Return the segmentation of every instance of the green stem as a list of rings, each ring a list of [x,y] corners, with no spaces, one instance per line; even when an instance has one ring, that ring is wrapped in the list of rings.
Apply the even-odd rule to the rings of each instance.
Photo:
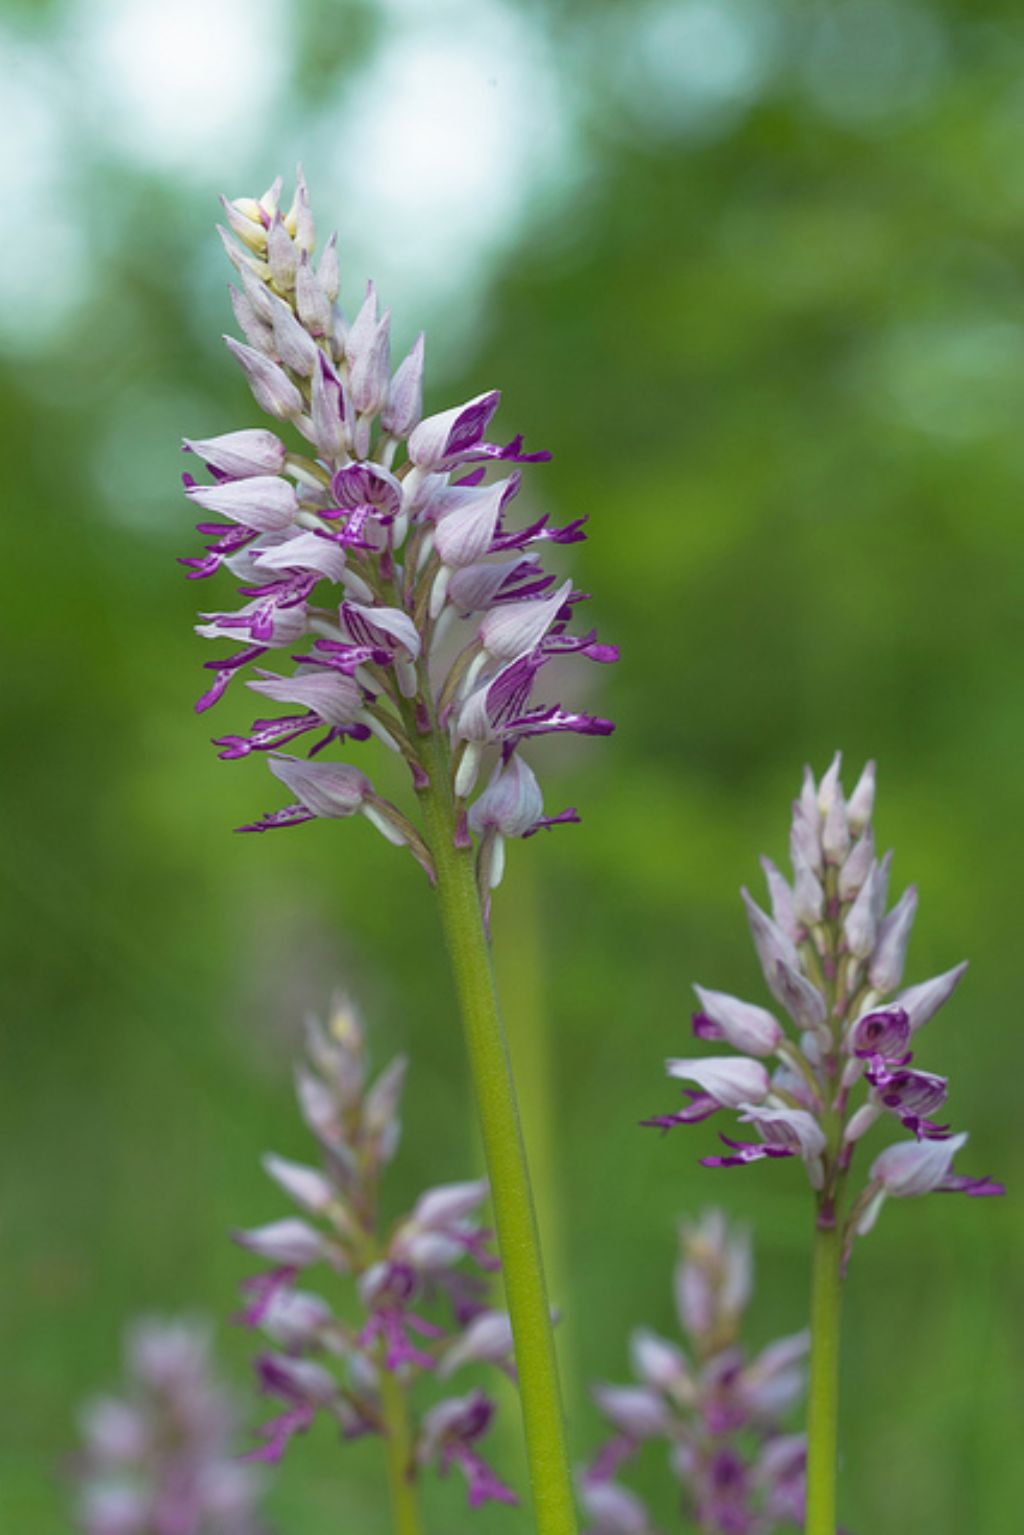
[[[412,1444],[406,1396],[402,1386],[393,1373],[381,1365],[378,1373],[382,1412],[386,1427],[386,1448],[395,1535],[423,1535],[412,1471]]]
[[[538,1535],[574,1535],[577,1529],[554,1345],[536,1221],[514,1087],[495,986],[489,942],[484,929],[472,854],[454,846],[455,810],[450,787],[450,767],[445,743],[436,730],[423,742],[431,786],[423,793],[424,813],[436,874],[441,917],[459,1002],[482,1133],[520,1383],[520,1397]]]
[[[813,1261],[811,1305],[811,1355],[808,1415],[808,1461],[805,1535],[836,1535],[836,1482],[838,1447],[838,1410],[842,1229],[838,1222],[816,1230]]]

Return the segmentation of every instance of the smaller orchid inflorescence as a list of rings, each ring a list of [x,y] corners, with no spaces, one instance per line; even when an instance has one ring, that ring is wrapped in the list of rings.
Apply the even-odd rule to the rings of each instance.
[[[774,1342],[750,1360],[740,1341],[741,1318],[752,1293],[753,1272],[750,1239],[746,1228],[729,1227],[721,1212],[712,1210],[696,1224],[683,1223],[674,1287],[676,1310],[689,1350],[648,1330],[638,1330],[630,1340],[633,1366],[639,1385],[597,1387],[593,1396],[614,1431],[580,1479],[581,1498],[590,1519],[590,1535],[656,1535],[656,1528],[643,1501],[617,1480],[619,1470],[650,1440],[668,1445],[670,1473],[681,1490],[683,1513],[696,1529],[716,1535],[769,1535],[770,1531],[803,1526],[805,1436],[784,1431],[785,1418],[804,1394],[807,1332]]]
[[[912,885],[886,913],[891,851],[877,858],[871,821],[875,790],[875,764],[868,763],[848,801],[843,795],[838,754],[818,785],[807,768],[800,797],[794,802],[790,845],[794,879],[791,885],[768,859],[763,860],[772,909],[770,917],[742,891],[755,945],[768,988],[793,1025],[795,1040],[766,1008],[697,985],[693,1032],[700,1040],[726,1043],[736,1054],[668,1060],[668,1074],[696,1086],[684,1090],[688,1103],[680,1110],[645,1122],[663,1128],[699,1122],[725,1108],[736,1112],[761,1138],[754,1143],[721,1136],[727,1152],[702,1158],[706,1166],[733,1167],[765,1158],[801,1157],[818,1196],[820,1225],[832,1224],[857,1145],[878,1120],[896,1121],[913,1135],[880,1151],[846,1217],[846,1255],[855,1237],[870,1230],[885,1199],[939,1191],[981,1196],[1003,1193],[1000,1183],[953,1173],[953,1159],[969,1138],[934,1119],[947,1099],[947,1079],[912,1065],[911,1040],[953,994],[967,966],[963,963],[930,980],[899,990],[918,896]]]
[[[390,310],[380,313],[373,283],[351,324],[338,306],[339,272],[334,234],[314,264],[315,233],[302,171],[290,210],[281,209],[279,180],[259,199],[222,200],[230,230],[220,232],[241,284],[230,296],[245,342],[225,338],[262,409],[305,439],[306,451],[296,451],[273,432],[254,428],[184,443],[209,470],[209,484],[184,475],[189,501],[221,521],[198,524],[209,541],[203,556],[184,559],[191,579],[210,577],[224,564],[239,580],[244,604],[238,611],[207,613],[197,632],[209,639],[242,643],[232,655],[206,663],[215,679],[196,707],[207,710],[244,669],[276,651],[298,665],[290,675],[256,668],[247,685],[262,698],[290,707],[284,716],[257,720],[248,735],[218,738],[224,759],[270,751],[270,770],[292,791],[294,802],[241,829],[256,831],[360,813],[433,872],[429,837],[421,825],[379,794],[360,768],[319,755],[333,743],[365,740],[372,734],[406,759],[414,788],[424,790],[441,774],[454,805],[455,838],[462,847],[478,837],[481,884],[485,891],[501,879],[504,837],[527,837],[542,827],[579,819],[574,809],[546,817],[539,787],[519,748],[531,738],[553,732],[608,734],[610,721],[534,699],[534,688],[553,660],[574,655],[605,663],[617,655],[592,632],[572,636],[568,626],[587,594],[543,571],[536,551],[584,539],[582,517],[559,529],[543,514],[517,530],[509,519],[522,474],[488,480],[488,469],[548,459],[548,452],[525,453],[520,436],[501,446],[485,439],[501,395],[494,390],[422,420],[423,335],[392,375],[389,360]],[[301,738],[315,741],[305,758],[280,751]],[[485,788],[471,799],[486,762],[493,764]]]
[[[197,1321],[145,1319],[128,1330],[125,1348],[126,1381],[124,1395],[99,1397],[86,1403],[81,1414],[82,1449],[73,1466],[76,1485],[76,1527],[87,1535],[263,1535],[268,1528],[259,1514],[264,1482],[258,1470],[238,1459],[237,1433],[240,1420],[233,1401],[212,1373],[209,1328]]]
[[[375,1433],[407,1440],[408,1461],[400,1472],[409,1481],[430,1462],[444,1473],[454,1464],[466,1478],[470,1504],[519,1501],[482,1458],[478,1446],[496,1412],[494,1400],[479,1389],[441,1400],[424,1412],[416,1431],[409,1426],[410,1392],[425,1375],[446,1381],[465,1365],[482,1362],[515,1377],[509,1319],[489,1303],[490,1276],[500,1268],[488,1231],[476,1218],[489,1193],[484,1180],[433,1187],[421,1195],[410,1213],[384,1229],[379,1208],[380,1178],[398,1147],[401,1125],[399,1108],[407,1064],[400,1056],[370,1082],[363,1029],[349,1004],[337,1002],[325,1027],[313,1019],[308,1024],[308,1059],[297,1070],[297,1093],[303,1119],[321,1146],[321,1169],[268,1154],[263,1163],[267,1172],[304,1213],[234,1235],[239,1244],[274,1266],[243,1282],[247,1305],[239,1320],[262,1331],[275,1347],[256,1361],[261,1389],[285,1408],[261,1429],[262,1443],[248,1459],[277,1462],[291,1436],[308,1428],[318,1414],[333,1418],[345,1440]],[[318,1266],[330,1277],[338,1302],[297,1287],[297,1277]],[[389,1409],[398,1391],[401,1423]]]

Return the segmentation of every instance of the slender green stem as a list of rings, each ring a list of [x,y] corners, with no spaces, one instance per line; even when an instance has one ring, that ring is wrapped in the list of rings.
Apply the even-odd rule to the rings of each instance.
[[[836,1481],[838,1450],[838,1407],[842,1232],[841,1225],[837,1222],[816,1230],[812,1275],[811,1314],[811,1355],[808,1415],[808,1461],[805,1535],[836,1535]]]
[[[514,1339],[527,1452],[538,1535],[575,1535],[576,1523],[555,1352],[536,1221],[514,1087],[495,986],[490,948],[484,927],[472,854],[454,846],[455,822],[447,748],[438,731],[423,743],[431,784],[423,793],[424,813],[436,874],[441,917],[461,1011],[491,1188],[506,1293]]]
[[[423,1530],[412,1473],[412,1443],[406,1397],[402,1385],[388,1369],[382,1367],[379,1371],[379,1385],[383,1415],[386,1427],[386,1444],[388,1471],[394,1522],[395,1535],[422,1535]]]

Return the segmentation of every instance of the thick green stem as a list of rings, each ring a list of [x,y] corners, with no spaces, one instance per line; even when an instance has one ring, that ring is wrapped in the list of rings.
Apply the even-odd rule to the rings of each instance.
[[[386,1427],[386,1448],[395,1535],[423,1535],[412,1471],[412,1444],[406,1398],[402,1386],[392,1373],[382,1366],[379,1375],[382,1412]]]
[[[455,817],[450,788],[450,768],[444,743],[436,733],[424,745],[432,785],[423,794],[424,812],[437,879],[437,894],[461,1012],[491,1188],[507,1300],[512,1326],[537,1535],[574,1535],[577,1529],[555,1352],[536,1221],[514,1087],[496,993],[489,942],[485,933],[471,852],[454,847]]]
[[[808,1418],[808,1461],[805,1535],[836,1535],[836,1481],[838,1450],[838,1409],[842,1231],[839,1223],[816,1230],[812,1276],[811,1315],[811,1355]]]

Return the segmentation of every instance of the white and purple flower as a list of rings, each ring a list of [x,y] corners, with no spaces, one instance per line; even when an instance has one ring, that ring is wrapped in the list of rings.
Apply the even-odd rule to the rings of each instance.
[[[966,970],[964,963],[931,980],[900,990],[917,899],[912,886],[885,912],[892,853],[877,858],[871,822],[875,788],[874,766],[869,763],[848,801],[843,795],[838,755],[818,785],[807,769],[791,824],[792,883],[765,859],[771,914],[742,891],[752,935],[767,987],[791,1026],[788,1034],[774,1011],[698,985],[693,1031],[697,1039],[730,1045],[737,1054],[668,1061],[668,1075],[694,1083],[682,1108],[643,1122],[664,1129],[700,1122],[723,1109],[735,1111],[760,1137],[753,1142],[721,1135],[726,1151],[701,1158],[707,1167],[734,1167],[766,1159],[801,1158],[819,1199],[819,1218],[825,1225],[837,1220],[857,1145],[879,1121],[897,1122],[915,1138],[883,1152],[871,1169],[870,1182],[845,1216],[848,1239],[870,1228],[885,1197],[940,1189],[982,1196],[1003,1192],[997,1182],[954,1175],[951,1158],[966,1139],[935,1118],[949,1096],[947,1079],[916,1066],[911,1048],[918,1032],[951,997]]]
[[[336,744],[378,738],[405,758],[417,791],[430,787],[427,739],[440,733],[449,765],[461,846],[480,837],[480,884],[485,892],[501,878],[504,839],[579,819],[574,809],[544,817],[530,768],[520,769],[522,744],[549,732],[607,735],[612,722],[534,696],[550,659],[573,654],[604,663],[616,659],[615,648],[567,631],[584,594],[544,573],[535,554],[545,544],[582,540],[584,518],[555,529],[545,515],[516,528],[509,511],[521,487],[520,470],[489,480],[489,468],[542,461],[548,452],[525,453],[520,436],[502,445],[486,438],[501,397],[494,389],[422,420],[423,335],[391,375],[389,311],[381,314],[372,282],[351,325],[339,309],[335,237],[314,265],[314,228],[301,170],[295,204],[282,214],[279,182],[261,198],[222,199],[229,228],[220,232],[242,285],[230,293],[246,342],[228,341],[260,407],[298,436],[293,445],[266,428],[185,439],[184,447],[207,467],[209,483],[184,475],[188,499],[216,520],[198,525],[208,542],[202,555],[183,560],[191,579],[207,578],[225,565],[239,577],[244,604],[238,611],[205,616],[200,635],[240,641],[243,649],[207,664],[215,679],[196,707],[209,709],[251,663],[304,642],[291,676],[263,671],[252,686],[266,698],[302,709],[216,739],[226,760],[274,750],[316,732],[310,757]],[[295,759],[271,758],[271,769],[291,786],[298,802],[244,825],[242,831],[262,831],[361,812],[432,871],[427,839],[354,768],[301,776]],[[495,764],[487,788],[470,803],[486,758]]]

